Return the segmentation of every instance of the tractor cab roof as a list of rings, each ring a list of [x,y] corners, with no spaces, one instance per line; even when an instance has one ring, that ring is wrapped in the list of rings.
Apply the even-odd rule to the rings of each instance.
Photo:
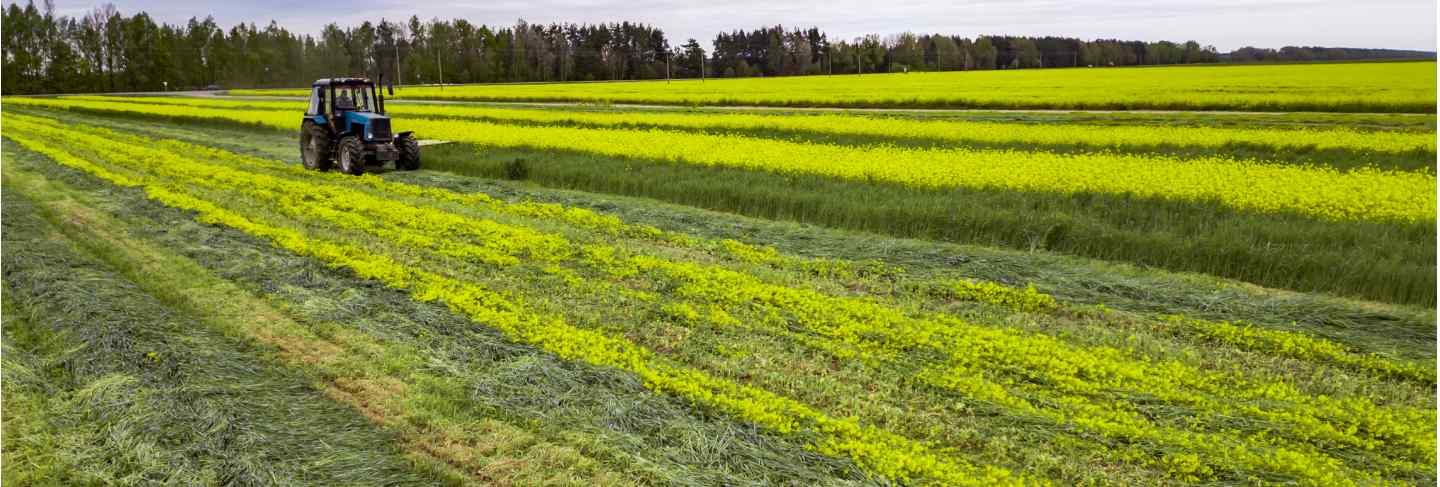
[[[327,78],[325,79],[319,79],[314,82],[312,86],[329,86],[333,85],[342,86],[365,85],[372,85],[371,81],[367,78]]]

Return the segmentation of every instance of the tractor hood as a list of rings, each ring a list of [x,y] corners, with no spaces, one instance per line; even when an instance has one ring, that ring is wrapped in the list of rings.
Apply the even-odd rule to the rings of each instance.
[[[388,119],[387,116],[378,114],[371,112],[363,112],[349,111],[345,113],[345,118],[347,122],[354,124],[368,125],[372,120],[381,119]]]
[[[389,140],[391,137],[389,117],[371,112],[345,112],[345,125],[365,140]]]

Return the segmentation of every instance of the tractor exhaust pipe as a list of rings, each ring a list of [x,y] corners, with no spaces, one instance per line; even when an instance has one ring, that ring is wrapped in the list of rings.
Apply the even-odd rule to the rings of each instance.
[[[383,114],[387,113],[385,107],[385,95],[378,90],[376,91],[377,105],[379,113]],[[378,89],[379,85],[384,85],[384,75],[383,70],[379,73],[376,84]],[[389,90],[389,95],[393,96],[393,88]]]

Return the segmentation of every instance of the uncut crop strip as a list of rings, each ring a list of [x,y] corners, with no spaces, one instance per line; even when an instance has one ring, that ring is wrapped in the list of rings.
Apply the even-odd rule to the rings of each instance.
[[[163,184],[145,177],[118,173],[35,139],[19,137],[7,132],[7,137],[70,166],[123,186],[142,186],[151,198],[174,207],[196,211],[203,222],[229,226],[269,240],[283,248],[355,271],[361,277],[378,280],[392,287],[409,290],[419,301],[441,301],[455,311],[501,331],[518,341],[529,343],[568,359],[625,370],[640,376],[648,386],[736,416],[783,434],[802,432],[815,437],[813,448],[822,453],[850,457],[873,474],[899,481],[933,481],[945,485],[994,485],[1020,482],[1005,469],[972,466],[953,458],[942,458],[925,445],[845,419],[830,418],[806,406],[753,387],[739,385],[657,360],[654,354],[626,340],[571,326],[553,317],[535,316],[493,291],[428,272],[407,269],[388,258],[354,246],[312,239],[294,230],[258,222],[186,193],[184,188]],[[181,163],[175,160],[159,163]]]
[[[1434,220],[1436,213],[1435,175],[1365,168],[1347,171],[1315,167],[1300,167],[1221,158],[1181,158],[1111,154],[1065,154],[955,149],[910,149],[884,146],[856,147],[668,131],[501,125],[478,121],[408,120],[402,128],[419,132],[423,137],[457,141],[488,147],[573,151],[614,157],[629,158],[896,184],[923,189],[969,188],[1049,192],[1068,194],[1094,192],[1187,201],[1213,201],[1232,208],[1261,212],[1292,212],[1331,220],[1417,223]],[[19,104],[155,115],[198,120],[223,119],[292,130],[296,124],[294,114],[144,104],[26,99]]]
[[[1360,131],[1347,128],[1309,129],[1270,129],[1175,126],[1139,126],[1043,125],[1017,123],[921,120],[843,115],[769,115],[697,112],[570,111],[438,105],[390,104],[386,110],[394,115],[436,118],[457,118],[504,122],[568,124],[607,128],[648,128],[729,131],[737,130],[778,131],[927,140],[947,144],[1001,144],[1065,146],[1142,150],[1172,147],[1216,149],[1237,146],[1263,148],[1279,155],[1296,150],[1336,150],[1386,154],[1436,153],[1434,133]],[[305,103],[168,97],[70,96],[67,100],[138,103],[252,110],[278,110],[293,114],[304,110]]]
[[[1433,113],[1435,109],[1435,66],[1433,62],[1404,63],[1355,63],[1225,66],[1144,67],[1118,69],[998,70],[956,72],[748,78],[600,83],[489,84],[436,87],[407,87],[399,93],[406,98],[493,101],[526,101],[712,105],[860,107],[905,107],[1214,110]],[[306,89],[278,90],[231,90],[231,94],[254,95],[305,96]]]

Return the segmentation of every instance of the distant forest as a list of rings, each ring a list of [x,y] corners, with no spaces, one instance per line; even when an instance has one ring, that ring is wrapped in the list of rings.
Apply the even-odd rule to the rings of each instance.
[[[1140,41],[987,35],[972,37],[936,34],[871,35],[849,40],[833,40],[818,28],[789,29],[779,26],[717,34],[707,51],[695,38],[673,46],[658,27],[637,23],[539,25],[520,21],[512,26],[481,26],[462,19],[422,21],[413,15],[407,22],[365,22],[352,28],[326,24],[317,35],[292,33],[273,22],[263,27],[247,22],[224,29],[211,18],[190,20],[183,25],[158,24],[145,12],[127,16],[108,3],[78,18],[54,15],[50,2],[39,8],[32,1],[23,7],[13,2],[3,10],[3,94],[176,90],[209,87],[294,87],[318,78],[340,75],[383,76],[399,84],[540,81],[583,81],[713,77],[783,76],[808,74],[1011,69],[1088,66],[1119,66],[1233,62],[1276,62],[1325,60],[1435,58],[1435,52],[1311,47],[1243,48],[1226,54],[1196,42]]]

